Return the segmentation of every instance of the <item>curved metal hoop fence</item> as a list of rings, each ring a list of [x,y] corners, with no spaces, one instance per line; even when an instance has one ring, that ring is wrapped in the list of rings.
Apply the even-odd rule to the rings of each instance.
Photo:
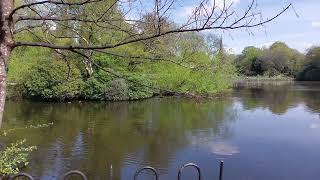
[[[197,171],[198,179],[199,180],[203,179],[202,178],[202,175],[201,170],[199,166],[193,163],[188,163],[184,165],[179,169],[177,180],[181,180],[181,177],[184,170],[188,167],[192,167]],[[137,170],[134,175],[133,180],[137,180],[140,178],[138,178],[141,173],[145,171],[151,171],[155,178],[155,180],[159,180],[159,174],[155,168],[148,166],[144,167],[143,167]],[[63,175],[62,179],[65,180],[69,177],[73,176],[77,176],[81,178],[83,180],[88,180],[88,179],[84,173],[78,170],[73,170],[68,172]],[[25,178],[30,180],[34,180],[34,179],[30,174],[24,173],[19,173],[15,175],[11,177],[10,176],[10,180],[15,180],[19,178]],[[224,165],[223,161],[220,161],[219,174],[219,180],[222,180],[223,170]]]
[[[180,168],[180,169],[178,173],[178,180],[181,180],[181,176],[183,171],[186,167],[192,167],[196,169],[198,174],[198,180],[201,180],[201,171],[199,167],[197,167],[199,166],[193,163],[189,163],[184,165]]]
[[[156,179],[157,180],[159,180],[159,176],[157,171],[153,167],[147,166],[148,167],[144,167],[135,172],[134,176],[134,180],[137,180],[137,178],[141,172],[146,171],[144,170],[148,170],[152,171]]]
[[[10,180],[13,180],[18,178],[22,178],[22,177],[26,178],[30,180],[34,180],[34,178],[30,175],[26,173],[19,173],[15,175],[10,178]]]
[[[70,171],[64,174],[63,179],[67,179],[67,177],[74,175],[76,175],[82,178],[82,180],[87,180],[87,178],[85,174],[80,171],[76,170],[71,170],[73,171]]]

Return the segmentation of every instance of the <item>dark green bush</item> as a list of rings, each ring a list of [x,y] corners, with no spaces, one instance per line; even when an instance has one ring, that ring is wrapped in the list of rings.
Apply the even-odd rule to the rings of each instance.
[[[99,71],[93,74],[93,75],[85,81],[82,93],[83,98],[90,100],[104,100],[105,98],[105,93],[107,89],[108,85],[108,83],[113,79],[109,75],[103,72]]]
[[[148,98],[153,96],[153,91],[151,87],[152,87],[150,80],[149,80],[145,78],[139,77],[141,78],[130,78],[129,85],[128,93],[130,101],[131,100],[135,100],[139,99]]]
[[[151,97],[153,93],[152,89],[148,88],[147,86],[146,80],[140,81],[136,78],[125,78],[127,79],[111,77],[105,73],[98,72],[88,79],[85,83],[83,90],[83,98],[90,100],[103,100],[114,101],[129,100],[133,100]]]
[[[300,72],[297,77],[297,80],[304,81],[320,81],[320,67],[316,67],[310,66],[308,67],[307,67]]]
[[[308,62],[297,76],[297,80],[306,81],[320,81],[320,47],[313,47],[309,49],[306,55],[306,61]]]
[[[44,61],[41,61],[32,68],[26,76],[23,82],[23,95],[26,97],[31,98],[51,100],[68,100],[76,98],[81,94],[83,83],[80,71],[71,63],[69,67],[65,62],[57,60],[48,60]]]

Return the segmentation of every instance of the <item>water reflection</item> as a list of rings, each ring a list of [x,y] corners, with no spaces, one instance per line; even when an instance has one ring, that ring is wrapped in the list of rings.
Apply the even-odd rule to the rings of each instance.
[[[21,131],[11,134],[8,138],[4,138],[4,141],[11,141],[18,138],[27,138],[31,144],[36,144],[41,148],[33,155],[30,167],[38,167],[28,169],[31,173],[40,177],[56,177],[67,169],[74,168],[81,169],[87,172],[89,176],[94,174],[97,179],[104,177],[110,173],[107,167],[113,166],[113,176],[117,177],[121,177],[121,168],[124,163],[138,163],[151,165],[162,169],[166,169],[170,161],[174,161],[174,153],[189,144],[188,139],[189,134],[197,134],[199,130],[210,129],[210,135],[228,133],[220,124],[225,123],[227,109],[231,106],[232,100],[214,102],[210,101],[194,102],[193,100],[175,99],[152,99],[144,101],[134,102],[102,103],[81,103],[61,104],[26,102],[8,102],[6,108],[4,128],[9,128],[15,126],[23,126],[27,124],[33,124],[50,122],[54,122],[54,126],[48,129],[42,130],[27,130],[28,132]]]
[[[274,113],[280,115],[285,113],[288,109],[296,106],[299,104],[303,104],[308,107],[308,110],[315,112],[320,112],[320,105],[319,101],[320,97],[320,82],[285,82],[287,83],[275,84],[270,83],[254,84],[249,87],[240,85],[236,88],[234,92],[235,96],[240,97],[243,104],[246,109],[266,108]]]
[[[200,100],[172,98],[157,98],[141,101],[108,103],[86,102],[58,103],[46,103],[22,101],[17,102],[11,101],[7,102],[4,120],[3,129],[43,123],[54,122],[52,127],[41,129],[18,130],[5,137],[0,137],[0,142],[7,143],[17,139],[26,138],[31,145],[38,145],[38,150],[32,154],[30,165],[24,170],[41,179],[55,179],[70,169],[78,169],[83,171],[92,179],[105,179],[109,177],[116,179],[132,179],[134,172],[141,166],[148,165],[157,168],[161,173],[161,179],[175,179],[179,166],[188,162],[194,162],[200,165],[207,179],[213,179],[217,177],[218,159],[225,159],[227,166],[225,179],[302,179],[302,175],[312,178],[320,176],[317,165],[320,160],[318,153],[320,149],[319,130],[320,120],[318,115],[320,106],[320,84],[288,84],[279,86],[262,86],[251,88],[237,87],[230,97],[207,100]],[[295,171],[289,171],[300,166],[302,159],[307,160],[305,164],[308,168]],[[192,172],[186,172],[185,179],[192,179]],[[146,174],[142,179],[148,179]]]

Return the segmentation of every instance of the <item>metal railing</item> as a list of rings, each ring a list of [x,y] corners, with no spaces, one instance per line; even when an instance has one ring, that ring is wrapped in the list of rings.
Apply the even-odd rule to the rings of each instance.
[[[187,163],[180,168],[178,172],[177,180],[181,180],[181,177],[184,170],[188,167],[193,167],[197,172],[197,174],[198,180],[200,180],[202,179],[202,175],[201,170],[199,166],[193,163]],[[133,180],[138,180],[139,175],[143,172],[148,170],[152,172],[156,180],[159,180],[159,174],[155,168],[148,166],[146,166],[136,171],[134,175]],[[69,177],[72,176],[78,176],[83,180],[88,180],[88,179],[84,173],[78,170],[73,170],[64,174],[62,179],[65,180]],[[11,177],[10,176],[10,180],[14,180],[20,178],[26,178],[30,180],[34,180],[34,179],[30,174],[24,173],[19,173],[15,175]],[[220,161],[219,168],[219,175],[218,179],[221,180],[223,180],[223,174],[224,162],[222,161]]]

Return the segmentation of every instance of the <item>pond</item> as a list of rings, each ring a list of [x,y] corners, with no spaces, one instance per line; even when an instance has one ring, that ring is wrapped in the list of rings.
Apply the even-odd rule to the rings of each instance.
[[[21,101],[7,101],[2,129],[9,129],[53,122],[52,127],[22,130],[17,129],[5,137],[0,137],[0,142],[5,143],[24,138],[32,145],[37,145],[38,149],[31,154],[29,166],[23,170],[31,174],[38,179],[56,179],[69,170],[78,169],[84,172],[91,179],[133,179],[134,171],[143,166],[152,166],[160,172],[160,179],[176,179],[179,167],[188,162],[194,162],[200,166],[204,179],[218,179],[218,172],[219,160],[224,160],[225,164],[224,175],[224,180],[287,180],[320,179],[320,83],[287,83],[279,85],[266,84],[249,87],[237,86],[229,96],[204,100],[168,97],[129,102],[88,102],[52,103]],[[190,168],[183,175],[183,179],[195,179],[196,175]],[[141,179],[152,179],[151,174],[142,174]]]

